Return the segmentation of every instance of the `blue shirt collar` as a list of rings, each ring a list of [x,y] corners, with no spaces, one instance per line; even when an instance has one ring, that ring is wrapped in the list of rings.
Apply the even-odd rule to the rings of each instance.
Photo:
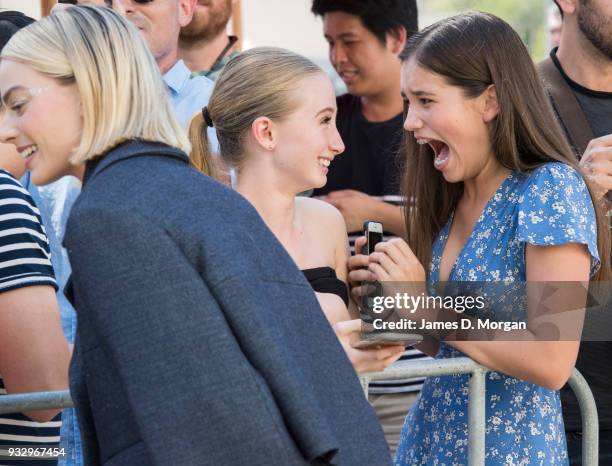
[[[166,84],[174,93],[179,94],[181,93],[189,80],[191,76],[191,71],[187,67],[182,60],[178,60],[173,67],[166,72],[163,76],[163,78]]]

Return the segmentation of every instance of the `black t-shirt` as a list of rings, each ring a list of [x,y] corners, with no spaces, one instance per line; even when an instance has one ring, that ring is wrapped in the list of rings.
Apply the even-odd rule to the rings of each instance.
[[[315,190],[314,195],[323,195],[335,190],[352,189],[374,196],[394,195],[399,193],[399,186],[403,163],[403,154],[399,153],[402,137],[403,114],[399,114],[391,119],[383,122],[370,122],[365,119],[362,112],[360,99],[349,94],[345,94],[337,98],[338,113],[337,118],[337,127],[345,146],[345,151],[332,161],[327,178],[327,184],[322,188]]]
[[[581,344],[576,366],[588,383],[596,401],[600,430],[612,430],[612,341],[585,341]],[[595,137],[612,134],[612,93],[590,90],[571,80],[564,72],[556,56],[556,48],[551,53],[551,59],[572,90],[582,109]],[[567,386],[561,390],[565,427],[567,431],[578,432],[582,430],[580,412],[577,400],[572,390]],[[587,311],[585,319],[589,320],[589,312]]]
[[[595,91],[584,87],[570,79],[563,70],[556,56],[556,49],[553,49],[550,55],[551,59],[572,90],[580,106],[593,133],[595,138],[610,134],[612,134],[612,92]]]

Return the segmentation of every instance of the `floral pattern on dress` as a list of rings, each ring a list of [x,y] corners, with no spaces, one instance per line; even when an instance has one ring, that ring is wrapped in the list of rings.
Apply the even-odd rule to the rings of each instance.
[[[451,270],[449,282],[526,282],[524,247],[526,243],[537,245],[555,245],[577,243],[586,245],[591,256],[591,274],[597,270],[599,262],[594,208],[587,188],[581,175],[569,165],[554,162],[546,164],[529,173],[511,172],[489,201]],[[487,465],[568,465],[567,450],[559,393],[497,372],[489,372],[486,377],[486,427],[485,456]],[[468,374],[426,378],[418,401],[413,405],[405,421],[395,459],[395,466],[416,465],[455,466],[467,464]],[[429,279],[430,285],[438,282],[440,260],[452,221],[452,215],[434,243]],[[442,342],[436,358],[457,358],[464,354]],[[509,309],[503,302],[498,302],[494,313],[499,315]]]

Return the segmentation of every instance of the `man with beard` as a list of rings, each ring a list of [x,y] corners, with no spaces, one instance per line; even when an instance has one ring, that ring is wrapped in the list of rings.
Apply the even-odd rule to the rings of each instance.
[[[600,199],[610,198],[612,187],[612,2],[608,0],[555,0],[563,18],[560,46],[552,50],[549,57],[539,64],[539,71],[546,84],[552,104],[566,133],[569,142],[580,161],[582,167],[593,183]],[[596,339],[589,335],[588,329],[594,327],[593,314],[587,311],[583,338],[576,366],[586,379],[595,397],[599,416],[600,464],[612,464],[612,379],[612,341],[587,341]],[[568,386],[561,391],[570,465],[581,464],[581,419],[577,400]]]
[[[237,0],[198,0],[192,20],[189,24],[181,29],[179,44],[179,55],[184,61],[194,76],[204,76],[214,81],[225,65],[231,58],[239,53],[234,47],[238,39],[236,36],[228,36],[226,32],[227,24],[232,14],[233,5]]]

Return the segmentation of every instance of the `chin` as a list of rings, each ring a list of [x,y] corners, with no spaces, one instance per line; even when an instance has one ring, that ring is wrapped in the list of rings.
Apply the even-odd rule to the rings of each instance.
[[[358,83],[350,85],[348,85],[344,83],[347,89],[348,93],[352,94],[351,95],[360,97],[366,94],[365,89]]]
[[[317,182],[311,183],[311,187],[307,189],[318,189],[324,187],[327,183],[327,177],[325,176],[323,176],[323,178],[316,181]]]
[[[443,178],[449,183],[457,183],[465,181],[465,178],[456,173],[454,173],[451,171],[443,171],[442,174]]]
[[[34,185],[39,186],[44,186],[49,184],[61,178],[61,176],[54,176],[48,173],[41,173],[38,171],[31,171],[31,180]]]

